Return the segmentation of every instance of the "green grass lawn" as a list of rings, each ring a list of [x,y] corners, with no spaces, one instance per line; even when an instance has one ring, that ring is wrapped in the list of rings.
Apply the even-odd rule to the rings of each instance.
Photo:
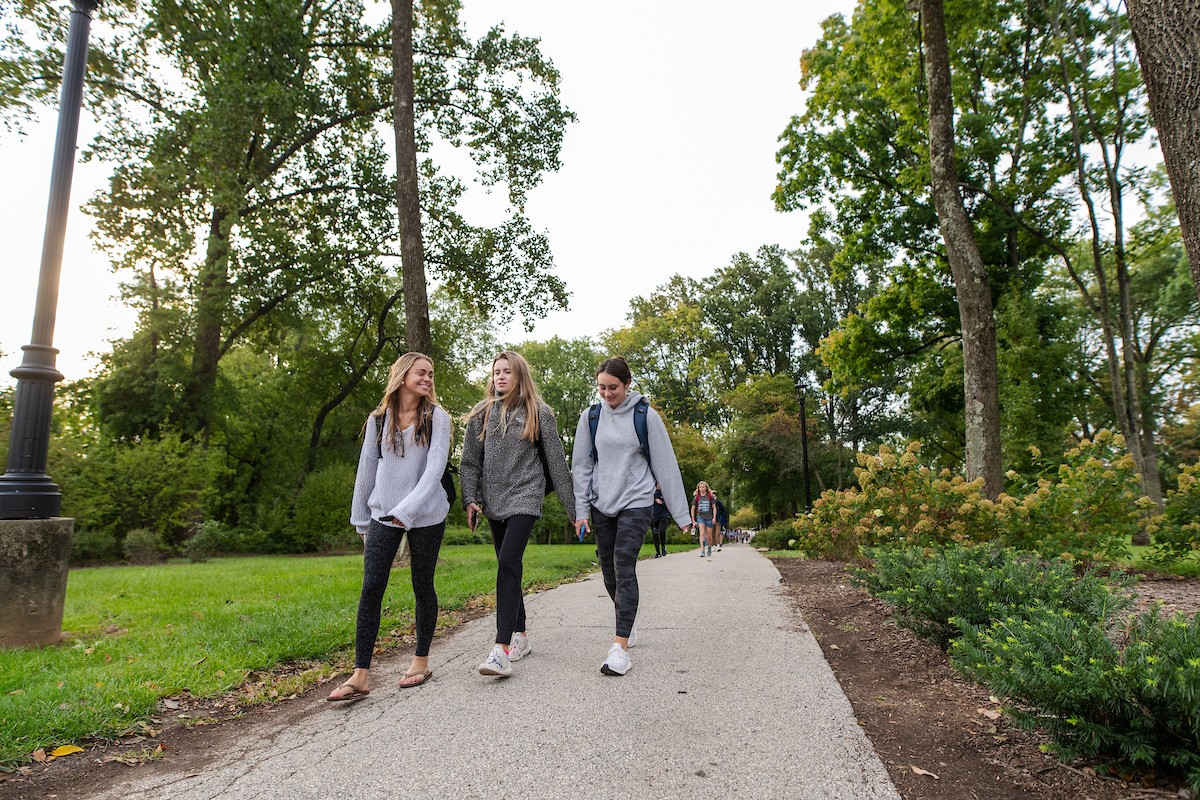
[[[63,629],[70,632],[64,645],[38,650],[0,650],[0,766],[29,757],[34,749],[115,736],[134,729],[157,711],[159,700],[187,692],[198,697],[216,696],[243,685],[252,671],[257,676],[289,663],[311,661],[314,668],[304,681],[291,678],[279,695],[299,691],[335,669],[348,667],[362,573],[361,555],[329,557],[255,557],[218,559],[202,564],[178,563],[146,567],[123,566],[72,570],[69,578]],[[435,579],[442,610],[464,609],[472,599],[495,594],[495,557],[492,545],[444,546]],[[593,570],[594,546],[530,545],[525,556],[524,582],[527,587],[548,586]],[[409,572],[394,570],[385,598],[380,643],[385,648],[400,646],[397,637],[411,631],[414,611]],[[642,556],[653,555],[649,545]]]

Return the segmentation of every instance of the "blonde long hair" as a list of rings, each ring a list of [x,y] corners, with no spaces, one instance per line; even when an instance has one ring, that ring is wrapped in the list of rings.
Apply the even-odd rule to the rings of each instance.
[[[384,436],[394,450],[398,449],[403,456],[403,436],[397,437],[401,406],[401,392],[406,376],[418,360],[425,359],[433,367],[433,361],[429,356],[416,352],[408,352],[399,357],[391,366],[385,392],[379,404],[371,415],[381,420],[387,417],[388,423]],[[432,434],[434,409],[439,407],[435,389],[432,386],[429,395],[420,397],[414,421],[415,425],[414,441],[418,446],[429,447]]]
[[[502,397],[500,424],[502,435],[507,434],[508,414],[521,405],[525,411],[525,424],[519,439],[535,442],[539,435],[539,409],[543,402],[532,376],[528,362],[518,353],[504,350],[493,359],[486,386],[485,398],[472,409],[467,418],[468,423],[477,416],[482,415],[482,428],[479,439],[485,441],[492,411],[499,396],[496,391],[494,380],[495,365],[500,360],[507,360],[513,374],[513,388]]]

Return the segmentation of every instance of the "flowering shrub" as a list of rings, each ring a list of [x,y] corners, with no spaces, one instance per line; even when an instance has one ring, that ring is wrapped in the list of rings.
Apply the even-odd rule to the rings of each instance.
[[[1003,541],[1008,545],[1049,555],[1057,554],[1086,561],[1129,558],[1129,540],[1142,526],[1152,532],[1158,527],[1154,503],[1142,494],[1134,459],[1125,451],[1123,436],[1102,429],[1092,440],[1085,440],[1065,454],[1065,462],[1049,472],[1056,480],[1042,476],[1017,488],[1022,497],[1000,520]],[[1018,477],[1010,471],[1010,480]],[[1035,458],[1041,455],[1034,449]]]
[[[1122,438],[1102,430],[1094,440],[1086,440],[1067,454],[1067,461],[1052,472],[1017,488],[1016,496],[1003,493],[994,501],[982,496],[982,478],[969,482],[945,469],[938,473],[918,464],[920,443],[911,442],[901,454],[881,445],[878,456],[859,454],[858,487],[842,491],[827,490],[814,504],[813,511],[794,520],[798,548],[808,555],[843,560],[861,560],[864,548],[884,546],[921,546],[992,542],[1071,560],[1115,559],[1128,555],[1128,540],[1140,525],[1154,531],[1159,521],[1150,515],[1153,505],[1141,495],[1132,459],[1123,453]]]
[[[997,532],[994,502],[982,496],[982,479],[968,482],[946,469],[938,473],[918,464],[920,442],[911,442],[900,455],[882,445],[877,456],[859,453],[856,471],[859,487],[843,491],[828,490],[815,502],[811,513],[797,518],[794,523],[798,548],[811,555],[846,560],[861,559],[862,548],[886,545],[906,545],[927,546],[951,542],[980,542],[993,540]]]
[[[1200,463],[1182,467],[1177,489],[1168,493],[1163,523],[1155,535],[1153,548],[1146,559],[1160,563],[1167,563],[1190,559],[1200,559],[1200,524],[1195,520],[1200,520]]]

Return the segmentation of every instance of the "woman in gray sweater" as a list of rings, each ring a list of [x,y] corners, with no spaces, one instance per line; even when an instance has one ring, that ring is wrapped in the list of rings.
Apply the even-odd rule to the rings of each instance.
[[[434,370],[431,358],[414,351],[403,355],[392,365],[383,399],[366,421],[354,491],[350,521],[364,541],[364,579],[357,615],[355,669],[351,676],[326,698],[330,701],[354,700],[369,694],[369,668],[380,625],[382,600],[388,583],[391,565],[403,538],[407,533],[411,555],[411,577],[415,600],[416,651],[409,668],[399,683],[400,688],[412,688],[429,680],[428,655],[436,624],[438,607],[433,575],[450,504],[441,482],[450,449],[451,419],[438,404],[434,388]]]
[[[480,674],[507,677],[512,674],[511,662],[531,653],[526,627],[526,614],[522,594],[523,555],[536,520],[541,516],[543,500],[552,485],[567,510],[569,520],[575,517],[573,487],[552,409],[542,401],[525,359],[519,353],[504,351],[494,359],[484,398],[468,415],[460,473],[464,506],[472,529],[482,515],[487,517],[498,561],[496,589],[497,629],[494,647],[478,668]]]
[[[627,362],[619,356],[605,360],[597,370],[596,385],[601,402],[583,412],[579,420],[572,457],[577,533],[591,515],[605,587],[615,606],[615,637],[600,672],[609,675],[624,675],[631,667],[628,651],[637,638],[634,628],[639,599],[636,571],[637,558],[651,520],[656,483],[659,484],[667,510],[682,530],[690,523],[687,499],[675,454],[665,426],[659,415],[638,392],[629,390],[632,378]],[[645,448],[638,428],[645,431]]]

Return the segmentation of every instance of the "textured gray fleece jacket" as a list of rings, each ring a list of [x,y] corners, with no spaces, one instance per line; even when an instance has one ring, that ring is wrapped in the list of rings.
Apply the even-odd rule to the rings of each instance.
[[[615,516],[620,510],[653,506],[656,480],[660,486],[665,504],[676,523],[682,527],[691,523],[687,496],[670,439],[662,419],[652,407],[647,410],[647,427],[650,462],[642,455],[633,422],[634,407],[642,397],[637,391],[630,391],[624,401],[615,409],[602,401],[596,436],[597,461],[591,459],[592,442],[587,409],[580,415],[572,456],[572,474],[575,490],[576,519],[587,518],[593,508],[608,516]]]
[[[506,431],[502,431],[500,424],[500,400],[494,400],[485,442],[479,440],[483,422],[483,413],[471,418],[466,429],[463,453],[459,468],[464,508],[474,501],[489,519],[504,520],[516,515],[540,517],[546,489],[538,443],[520,439],[526,420],[524,408],[514,408],[509,412]],[[539,436],[547,461],[551,481],[570,518],[575,519],[575,499],[562,441],[559,436],[553,411],[544,403],[539,406]]]

